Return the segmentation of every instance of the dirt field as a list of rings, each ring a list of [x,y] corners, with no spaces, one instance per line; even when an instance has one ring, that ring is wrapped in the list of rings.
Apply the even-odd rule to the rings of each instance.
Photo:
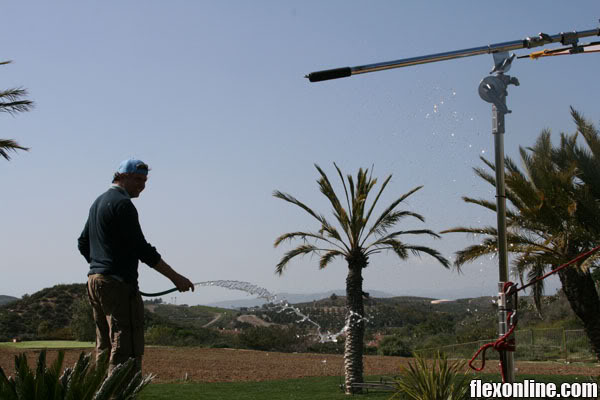
[[[223,349],[147,347],[144,359],[144,372],[157,375],[155,382],[172,382],[183,380],[185,376],[191,381],[206,382],[258,381],[317,376],[343,376],[343,359],[341,355],[305,354],[292,354],[243,350]],[[536,373],[534,374],[587,375],[596,376],[600,375],[600,365],[580,364],[567,364],[555,362],[517,362],[517,374]],[[392,376],[397,373],[400,365],[405,365],[410,360],[405,358],[378,356],[365,356],[365,374],[384,374]],[[14,355],[22,352],[19,350],[0,348],[0,365],[8,375],[14,374]],[[81,350],[66,350],[65,365],[70,366],[74,364]],[[34,366],[40,350],[27,350],[30,366]],[[486,364],[485,372],[492,373],[498,372],[497,362],[491,361]],[[49,363],[55,358],[57,350],[48,350]]]

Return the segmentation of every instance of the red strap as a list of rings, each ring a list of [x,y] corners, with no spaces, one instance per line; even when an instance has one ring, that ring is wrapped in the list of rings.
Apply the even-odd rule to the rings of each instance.
[[[469,367],[478,372],[482,371],[485,366],[485,353],[489,347],[493,347],[497,352],[506,351],[515,351],[516,347],[515,342],[513,338],[509,339],[509,336],[513,333],[516,328],[517,322],[510,323],[513,312],[509,312],[507,315],[507,324],[510,324],[510,328],[507,333],[506,333],[495,341],[485,344],[479,349],[468,363]],[[476,368],[473,364],[474,361],[481,352],[482,354],[482,364],[480,368]],[[503,287],[503,291],[505,294],[509,291],[510,287],[514,285],[512,282],[506,282]],[[500,362],[502,381],[505,382],[504,367],[502,357],[500,357]]]
[[[507,313],[507,324],[511,325],[509,331],[504,335],[494,342],[491,342],[484,345],[478,350],[469,362],[469,367],[478,372],[482,371],[485,366],[485,353],[488,348],[492,347],[497,351],[515,351],[516,348],[514,339],[507,339],[515,330],[517,323],[515,320],[514,324],[510,324],[510,319],[512,312]],[[531,281],[517,289],[516,292],[523,290],[528,287],[579,261],[584,258],[590,256],[600,250],[600,246],[599,246],[579,255],[575,258],[540,277]],[[477,368],[472,364],[480,353],[482,353],[482,364],[480,368]],[[508,294],[509,290],[514,284],[511,282],[505,282],[503,289],[504,294]],[[502,362],[502,358],[500,358],[501,373],[503,382],[505,382],[504,370],[504,366]]]

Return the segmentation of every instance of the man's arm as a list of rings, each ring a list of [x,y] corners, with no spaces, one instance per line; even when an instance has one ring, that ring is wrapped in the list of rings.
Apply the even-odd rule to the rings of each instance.
[[[127,245],[132,247],[139,260],[152,267],[157,264],[161,257],[156,248],[147,242],[144,236],[139,222],[137,210],[131,201],[128,200],[120,202],[117,209],[121,223],[121,233],[127,241]]]
[[[153,268],[163,275],[172,281],[180,292],[184,292],[190,290],[194,291],[194,285],[190,280],[183,276],[178,273],[174,270],[161,258],[158,262]]]
[[[87,220],[86,223],[82,232],[79,238],[78,239],[78,248],[80,252],[84,257],[89,264],[91,262],[90,253],[89,230],[88,226],[90,224]]]

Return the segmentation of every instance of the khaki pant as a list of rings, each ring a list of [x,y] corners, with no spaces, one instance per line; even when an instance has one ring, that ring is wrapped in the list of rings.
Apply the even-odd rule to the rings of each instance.
[[[135,288],[108,275],[95,274],[88,277],[88,296],[93,309],[93,313],[96,326],[96,358],[108,351],[110,352],[109,372],[117,365],[126,361],[130,358],[136,358],[136,369],[141,370],[142,358],[144,351],[143,302],[139,293]]]

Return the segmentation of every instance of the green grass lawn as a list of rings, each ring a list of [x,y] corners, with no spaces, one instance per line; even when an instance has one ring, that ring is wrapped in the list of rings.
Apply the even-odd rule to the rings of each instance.
[[[313,378],[294,379],[278,381],[251,382],[217,383],[190,383],[168,384],[152,384],[145,388],[140,396],[140,400],[174,399],[181,400],[203,399],[218,400],[250,400],[261,399],[276,400],[280,399],[293,400],[325,400],[348,399],[339,386],[343,381],[341,377],[315,377]],[[379,392],[369,391],[368,395],[360,396],[365,399],[386,399],[391,397],[392,392]],[[364,380],[372,380],[368,378]]]
[[[189,383],[151,384],[141,393],[140,400],[176,399],[181,400],[203,399],[214,400],[255,400],[259,399],[278,400],[332,400],[349,398],[339,389],[343,379],[339,377],[314,377],[312,378],[295,379],[276,381],[254,382],[214,383]],[[519,377],[519,381],[527,379],[546,383],[553,382],[559,385],[566,382],[590,382],[590,377],[586,376],[523,375]],[[374,399],[389,399],[394,392],[378,392],[371,390],[358,398],[367,400]],[[472,379],[481,379],[485,382],[501,382],[500,374],[474,374]],[[365,381],[378,381],[380,377],[365,377]]]
[[[5,347],[17,349],[28,349],[51,348],[65,349],[70,348],[92,348],[96,346],[94,342],[65,341],[56,341],[28,341],[15,343],[11,342],[0,342],[0,347]]]

